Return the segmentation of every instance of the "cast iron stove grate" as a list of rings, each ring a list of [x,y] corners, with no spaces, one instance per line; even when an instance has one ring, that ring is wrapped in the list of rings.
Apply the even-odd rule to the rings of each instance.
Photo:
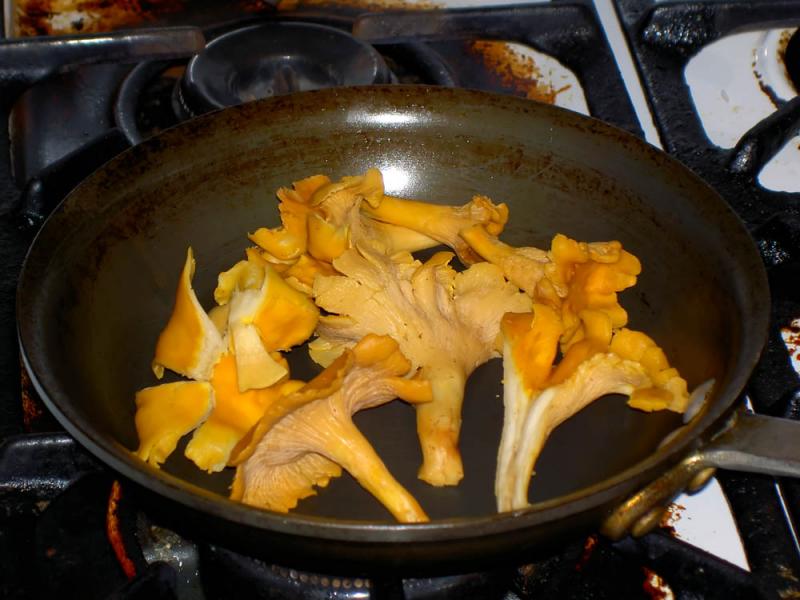
[[[676,539],[664,530],[613,544],[596,536],[574,540],[522,567],[508,566],[480,573],[421,579],[370,578],[315,574],[267,564],[201,541],[196,543],[154,523],[140,510],[134,487],[114,481],[112,474],[87,454],[73,439],[63,433],[29,434],[8,439],[0,448],[0,552],[0,596],[32,600],[70,591],[84,600],[181,599],[269,598],[279,600],[308,599],[417,600],[447,598],[490,598],[513,600],[540,598],[574,599],[663,598],[667,585],[676,598],[771,598],[775,582],[758,572],[751,574]]]
[[[794,99],[747,132],[733,150],[724,150],[714,145],[706,136],[684,77],[684,70],[690,59],[706,45],[730,33],[800,25],[800,3],[784,0],[757,0],[745,2],[665,3],[631,0],[615,0],[619,16],[631,47],[664,148],[702,177],[726,199],[751,229],[785,213],[796,215],[800,209],[800,194],[771,191],[758,184],[757,177],[761,169],[800,127],[800,100]]]
[[[711,184],[732,206],[749,227],[758,244],[768,270],[773,303],[769,343],[749,385],[748,393],[757,412],[796,419],[800,418],[800,379],[793,369],[780,331],[792,328],[792,321],[800,316],[800,200],[800,193],[778,192],[764,188],[757,180],[760,170],[800,128],[800,96],[782,104],[777,111],[750,129],[732,150],[719,149],[707,137],[683,75],[690,58],[708,44],[731,33],[800,25],[800,3],[783,0],[660,3],[651,1],[615,0],[617,11],[633,53],[664,148]],[[795,530],[800,532],[800,483],[784,479],[776,484],[772,478],[721,474],[721,482],[732,506],[753,569],[791,565],[796,578],[800,552],[789,530],[777,538],[758,530],[763,519],[782,519],[784,502]]]

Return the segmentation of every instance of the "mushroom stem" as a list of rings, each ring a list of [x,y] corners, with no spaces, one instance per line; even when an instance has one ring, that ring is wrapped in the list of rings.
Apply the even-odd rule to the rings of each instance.
[[[343,418],[330,423],[331,431],[335,431],[338,439],[341,443],[326,445],[323,450],[326,456],[343,467],[347,471],[368,491],[377,498],[392,514],[400,523],[427,522],[428,518],[418,503],[395,479],[370,444],[349,418]]]
[[[431,382],[433,402],[417,405],[417,429],[424,461],[418,472],[419,478],[434,486],[456,485],[463,477],[463,466],[458,446],[461,424],[461,410],[466,379],[464,372],[456,366],[450,368],[438,365],[435,367],[422,369],[422,376]]]

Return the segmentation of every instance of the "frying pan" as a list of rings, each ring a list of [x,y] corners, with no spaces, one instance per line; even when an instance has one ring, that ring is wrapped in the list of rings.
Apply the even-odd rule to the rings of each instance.
[[[767,281],[760,257],[741,222],[711,189],[676,161],[630,135],[598,121],[550,106],[472,91],[422,87],[390,86],[325,90],[281,97],[227,109],[173,128],[111,160],[76,188],[45,223],[29,251],[18,289],[18,323],[23,359],[41,396],[66,429],[99,458],[137,485],[157,513],[182,531],[243,552],[318,571],[415,573],[461,571],[528,554],[548,543],[602,524],[616,536],[627,531],[708,467],[727,466],[798,475],[798,424],[730,413],[765,343],[769,303]],[[415,479],[420,460],[413,409],[398,402],[356,415],[356,422],[400,481],[410,490],[433,519],[428,525],[399,525],[346,474],[286,516],[237,504],[225,498],[232,474],[205,475],[187,462],[180,447],[160,471],[135,458],[134,391],[155,382],[149,367],[156,338],[170,314],[176,282],[188,244],[193,246],[198,263],[194,284],[202,304],[210,306],[217,273],[242,257],[248,231],[278,224],[274,190],[313,173],[334,177],[361,173],[373,165],[383,170],[388,193],[436,202],[462,203],[478,192],[509,204],[511,218],[502,238],[512,244],[546,247],[556,231],[584,241],[616,239],[641,259],[644,269],[636,288],[622,294],[632,327],[651,334],[692,387],[713,377],[713,393],[688,424],[675,414],[635,412],[616,396],[601,399],[558,429],[548,442],[530,486],[530,509],[494,515],[493,479],[502,419],[501,364],[497,359],[478,369],[468,383],[461,440],[466,476],[458,488],[433,488]],[[294,377],[312,377],[314,370],[302,348],[290,355]]]

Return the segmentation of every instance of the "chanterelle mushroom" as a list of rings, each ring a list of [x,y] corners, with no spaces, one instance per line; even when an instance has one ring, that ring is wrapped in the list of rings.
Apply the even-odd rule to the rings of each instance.
[[[233,342],[239,392],[271,386],[287,374],[287,368],[270,356],[270,352],[288,349],[303,342],[310,336],[316,325],[319,311],[307,296],[288,285],[275,270],[255,253],[249,252],[247,260],[241,261],[219,276],[219,284],[215,291],[215,298],[220,305],[230,305],[228,316],[228,330]]]
[[[596,399],[608,394],[616,393],[631,396],[630,405],[647,411],[667,409],[683,413],[688,403],[686,383],[667,363],[664,353],[644,334],[624,329],[612,334],[609,316],[601,312],[586,312],[586,338],[572,345],[555,370],[552,366],[564,328],[559,314],[548,306],[535,303],[533,313],[528,315],[505,315],[502,321],[504,340],[504,424],[498,455],[495,489],[498,512],[526,508],[528,487],[535,463],[550,433],[560,424]]]
[[[157,467],[166,460],[176,447],[179,439],[203,423],[214,408],[215,402],[213,388],[209,382],[182,381],[145,388],[137,392],[135,424],[140,443],[137,454],[140,458]]]
[[[507,312],[529,312],[531,300],[505,280],[499,268],[488,263],[478,263],[458,274],[449,264],[454,254],[440,251],[423,264],[404,253],[389,257],[362,246],[347,251],[334,261],[334,266],[342,275],[317,278],[314,285],[315,300],[320,307],[334,314],[321,317],[317,330],[318,338],[309,347],[313,359],[324,365],[365,335],[372,333],[390,336],[398,342],[403,353],[432,385],[434,401],[417,407],[417,425],[423,457],[418,477],[436,486],[457,484],[464,475],[458,447],[464,386],[471,371],[498,354],[495,344],[502,315]]]
[[[475,195],[471,201],[462,206],[441,205],[389,196],[385,196],[379,204],[363,206],[363,211],[374,219],[413,230],[450,247],[458,254],[460,260],[466,265],[480,261],[480,257],[459,234],[463,230],[474,225],[482,225],[492,236],[501,233],[508,218],[508,206],[502,203],[494,204],[487,196]]]
[[[276,192],[280,202],[278,206],[282,223],[281,227],[270,229],[261,227],[249,236],[252,241],[278,260],[289,260],[296,259],[307,250],[307,227],[308,216],[311,210],[310,201],[314,192],[320,188],[330,183],[330,179],[323,175],[315,175],[293,183],[292,188],[281,188]]]
[[[560,299],[550,280],[546,276],[546,267],[552,262],[548,252],[534,247],[513,247],[501,241],[495,236],[491,234],[481,225],[476,224],[462,230],[459,234],[479,256],[501,268],[506,278],[528,294],[538,302],[543,303],[556,307],[560,305]]]
[[[613,329],[627,324],[627,314],[618,301],[617,293],[635,285],[641,266],[637,258],[623,249],[619,241],[595,242],[580,242],[558,233],[552,240],[550,250],[546,252],[535,247],[515,247],[505,244],[480,225],[474,225],[461,231],[460,235],[478,255],[500,267],[507,278],[526,292],[538,303],[546,304],[559,311],[564,327],[560,348],[566,352],[571,345],[583,339],[581,312],[588,310],[605,313],[610,318]]]
[[[328,184],[316,190],[310,201],[312,209],[308,219],[308,253],[316,259],[329,262],[338,256],[364,235],[360,208],[362,204],[373,205],[379,204],[383,196],[383,182],[381,174],[377,169],[369,169],[363,176],[345,177],[337,182]]]
[[[277,193],[283,227],[271,229],[261,228],[249,236],[262,250],[262,257],[279,271],[291,286],[308,294],[315,276],[333,270],[329,263],[347,249],[359,243],[369,243],[387,253],[422,250],[439,245],[438,241],[416,231],[370,218],[361,209],[362,205],[376,207],[384,198],[383,178],[379,170],[372,168],[360,176],[349,176],[333,183],[327,176],[316,175],[294,183],[292,189],[280,188]]]
[[[185,455],[200,468],[209,472],[219,472],[225,467],[234,448],[258,421],[266,408],[281,396],[291,393],[303,386],[303,382],[295,380],[280,381],[269,387],[240,392],[237,381],[236,361],[232,354],[226,352],[215,366],[210,382],[214,393],[215,405],[209,416],[195,432],[185,451]],[[283,358],[279,361],[288,369]]]
[[[200,304],[192,287],[192,280],[195,269],[195,260],[190,246],[179,280],[173,312],[166,326],[159,336],[152,365],[156,377],[161,378],[166,368],[196,380],[208,380],[215,364],[226,347],[222,338],[214,324]]]
[[[351,349],[346,351],[316,378],[294,393],[283,397],[268,407],[252,435],[248,445],[237,457],[238,465],[231,496],[248,504],[284,512],[294,507],[299,500],[315,493],[314,486],[324,486],[345,468],[401,522],[427,522],[427,517],[416,501],[391,475],[370,444],[353,423],[351,417],[356,411],[381,405],[397,397],[413,402],[430,401],[430,387],[425,380],[403,378],[412,370],[411,363],[401,354],[395,341],[385,336],[367,336]]]

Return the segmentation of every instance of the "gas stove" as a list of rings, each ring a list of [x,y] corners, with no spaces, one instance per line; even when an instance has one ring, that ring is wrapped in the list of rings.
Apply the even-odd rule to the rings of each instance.
[[[641,538],[612,543],[597,535],[570,541],[527,562],[486,572],[411,579],[300,572],[287,565],[270,565],[207,543],[195,533],[167,529],[137,501],[136,495],[63,433],[38,400],[19,367],[13,304],[16,276],[32,234],[53,207],[83,177],[118,152],[170,126],[213,109],[258,97],[326,86],[368,83],[417,83],[478,88],[553,103],[605,120],[669,151],[712,184],[749,225],[769,269],[774,311],[770,342],[745,398],[755,411],[798,419],[800,383],[794,368],[800,304],[795,283],[800,272],[799,144],[796,92],[780,68],[788,39],[800,20],[800,5],[790,2],[670,3],[611,0],[514,4],[467,0],[439,5],[294,2],[238,2],[223,10],[217,2],[83,3],[77,10],[52,2],[45,11],[22,2],[6,3],[6,36],[100,31],[124,26],[192,25],[201,28],[209,46],[203,55],[94,65],[57,74],[22,93],[8,113],[9,135],[0,137],[0,269],[0,324],[5,342],[0,345],[0,507],[0,589],[5,597],[35,598],[73,588],[86,598],[224,598],[228,597],[315,598],[754,597],[799,593],[800,553],[794,528],[800,519],[800,484],[765,477],[720,472],[700,493],[678,497],[659,529]],[[257,52],[276,58],[244,70],[232,68]],[[305,42],[328,37],[331,45],[320,49]]]

